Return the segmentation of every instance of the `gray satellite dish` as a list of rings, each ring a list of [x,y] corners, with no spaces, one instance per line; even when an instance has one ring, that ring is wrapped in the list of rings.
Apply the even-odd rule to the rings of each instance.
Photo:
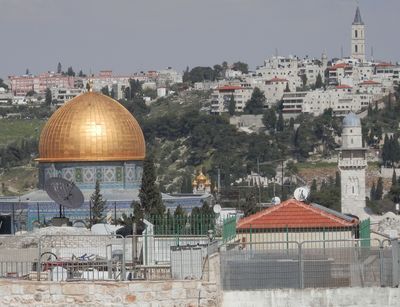
[[[51,199],[61,206],[68,208],[77,208],[81,206],[84,201],[84,197],[82,193],[78,187],[74,183],[62,178],[58,178],[54,177],[47,180],[44,187],[47,193]]]

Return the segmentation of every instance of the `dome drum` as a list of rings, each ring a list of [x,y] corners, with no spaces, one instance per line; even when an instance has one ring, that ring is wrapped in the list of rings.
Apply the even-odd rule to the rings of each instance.
[[[39,188],[43,189],[46,181],[50,178],[55,177],[60,177],[73,182],[81,189],[94,189],[96,180],[98,180],[102,188],[115,189],[140,188],[143,170],[143,161],[132,161],[122,162],[80,162],[44,163],[40,163],[39,168]]]

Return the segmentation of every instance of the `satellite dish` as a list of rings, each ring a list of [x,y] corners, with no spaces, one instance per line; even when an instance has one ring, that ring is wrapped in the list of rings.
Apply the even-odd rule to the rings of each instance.
[[[294,198],[299,201],[305,201],[309,195],[309,189],[306,187],[298,187],[294,192]]]
[[[221,206],[219,204],[215,204],[213,207],[213,210],[215,214],[219,214],[221,211]]]
[[[277,205],[281,203],[281,199],[278,197],[276,196],[272,198],[271,202],[273,205]]]
[[[54,177],[47,180],[44,187],[46,191],[50,198],[60,205],[67,208],[77,208],[81,206],[84,201],[84,197],[82,193],[78,187],[74,183],[62,178],[58,178]]]

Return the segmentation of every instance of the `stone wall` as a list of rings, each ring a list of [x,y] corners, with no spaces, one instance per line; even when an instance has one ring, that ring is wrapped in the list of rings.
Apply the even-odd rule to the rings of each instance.
[[[215,283],[189,280],[185,281],[143,281],[121,282],[48,282],[11,280],[0,280],[0,306],[20,306],[29,305],[52,306],[59,305],[74,306],[78,305],[83,306],[139,306],[143,307],[150,306],[219,306],[219,292]]]
[[[400,306],[400,289],[396,288],[380,288],[376,287],[362,288],[352,288],[321,289],[282,289],[258,291],[232,291],[224,292],[223,297],[223,307],[229,307],[233,306],[240,307],[253,307],[260,306],[283,307],[340,307],[344,306],[355,307],[394,307]]]
[[[219,254],[215,252],[204,265],[204,274],[202,280],[185,280],[147,281],[125,281],[121,282],[107,281],[88,282],[83,281],[63,282],[37,281],[4,279],[0,281],[0,306],[21,306],[25,305],[38,306],[53,306],[57,305],[68,306],[134,306],[147,307],[165,306],[216,307],[222,304],[222,294],[220,288],[220,261]]]

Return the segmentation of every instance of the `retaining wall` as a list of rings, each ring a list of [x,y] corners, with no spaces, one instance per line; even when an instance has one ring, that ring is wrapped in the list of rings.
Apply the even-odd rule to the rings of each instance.
[[[38,306],[111,306],[139,306],[144,307],[149,306],[153,307],[158,306],[219,306],[219,292],[215,283],[188,280],[186,281],[165,281],[161,282],[143,281],[120,282],[46,282],[11,280],[0,280],[0,306],[21,306],[25,305]]]
[[[382,288],[378,287],[360,288],[352,288],[321,289],[306,289],[300,290],[288,289],[284,289],[257,291],[228,291],[223,293],[223,307],[229,307],[233,306],[242,307],[254,307],[258,306],[279,307],[372,307],[396,307],[400,306],[400,290],[397,288]]]

